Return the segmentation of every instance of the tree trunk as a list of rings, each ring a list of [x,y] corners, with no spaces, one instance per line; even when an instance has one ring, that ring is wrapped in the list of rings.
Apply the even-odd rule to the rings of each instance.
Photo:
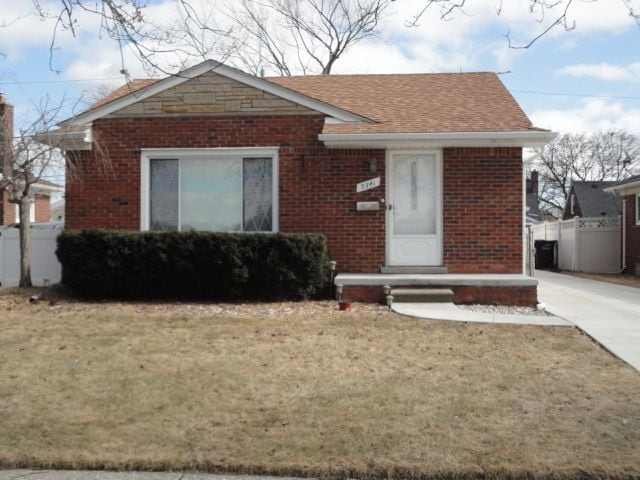
[[[20,240],[20,278],[19,287],[24,288],[33,287],[31,276],[31,228],[30,215],[31,201],[30,197],[23,197],[18,204],[20,224],[19,226]]]

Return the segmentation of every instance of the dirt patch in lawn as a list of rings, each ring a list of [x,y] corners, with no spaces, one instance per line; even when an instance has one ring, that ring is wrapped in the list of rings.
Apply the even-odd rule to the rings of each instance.
[[[602,476],[629,478],[640,476],[640,374],[608,354],[575,329],[546,327],[427,322],[394,315],[382,307],[356,304],[351,312],[339,312],[334,302],[246,304],[81,303],[60,299],[29,304],[22,293],[0,293],[0,466],[27,467],[191,470],[314,476],[389,478],[584,478]]]
[[[563,271],[563,273],[583,278],[612,283],[631,287],[640,288],[640,276],[629,274],[595,274]]]

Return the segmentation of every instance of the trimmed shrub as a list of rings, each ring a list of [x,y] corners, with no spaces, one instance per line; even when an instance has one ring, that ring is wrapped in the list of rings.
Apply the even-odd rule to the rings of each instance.
[[[234,300],[294,299],[308,296],[326,287],[329,277],[328,256],[325,237],[315,234],[276,234],[189,232],[129,232],[102,230],[84,230],[80,231],[65,231],[58,236],[56,254],[62,265],[62,284],[77,295],[104,298],[200,298]]]

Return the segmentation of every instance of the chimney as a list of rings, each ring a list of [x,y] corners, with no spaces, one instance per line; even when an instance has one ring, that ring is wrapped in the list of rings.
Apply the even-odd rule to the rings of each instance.
[[[6,98],[0,91],[0,169],[4,163],[4,156],[9,154],[12,146],[14,121],[14,106],[7,102]]]
[[[0,92],[0,120],[2,123],[2,138],[10,139],[13,135],[13,105],[10,104],[2,92]],[[7,135],[5,138],[5,132]]]
[[[538,198],[538,172],[534,169],[531,173],[531,192],[535,195],[536,201]]]

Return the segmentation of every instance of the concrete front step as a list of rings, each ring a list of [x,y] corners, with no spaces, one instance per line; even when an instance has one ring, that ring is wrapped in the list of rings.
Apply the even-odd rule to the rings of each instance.
[[[453,302],[454,294],[451,289],[441,288],[398,288],[396,289],[391,289],[390,293],[393,303],[444,303]]]

